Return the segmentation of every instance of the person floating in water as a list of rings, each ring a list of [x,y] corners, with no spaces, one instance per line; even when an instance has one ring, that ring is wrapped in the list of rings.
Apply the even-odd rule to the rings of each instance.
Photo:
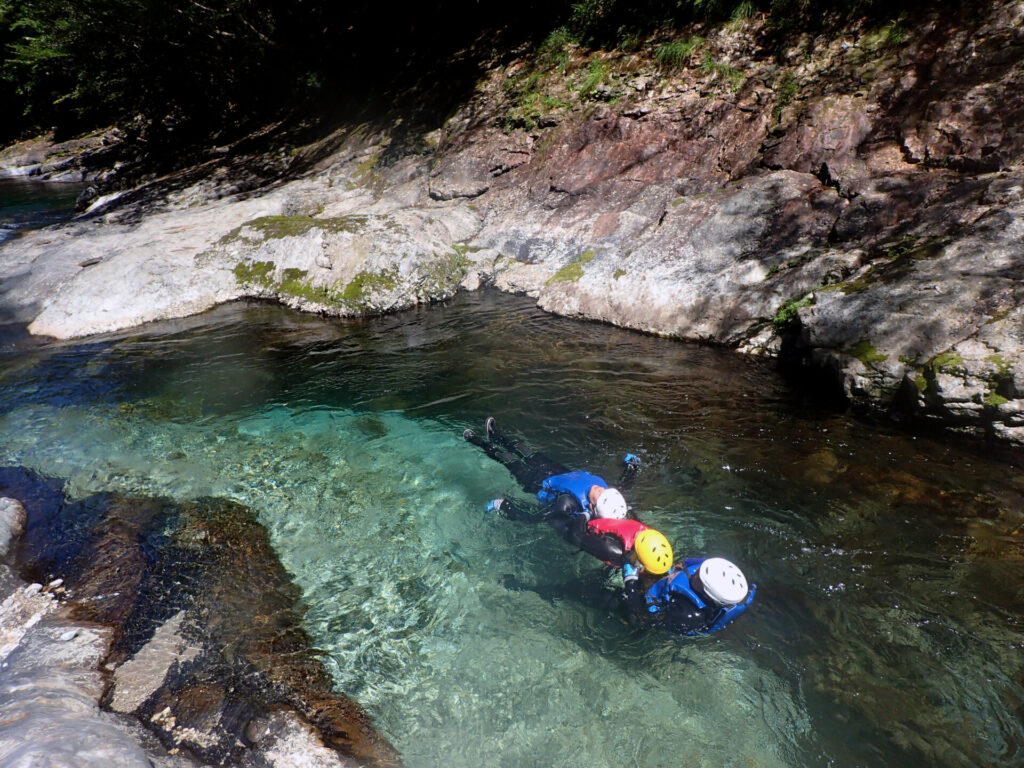
[[[609,486],[603,478],[584,471],[572,471],[539,452],[533,450],[499,432],[493,417],[489,417],[485,424],[486,439],[469,428],[462,433],[466,440],[482,448],[489,456],[506,466],[524,489],[538,497],[539,506],[508,499],[496,498],[489,503],[487,509],[509,519],[524,522],[549,522],[569,542],[612,566],[621,567],[625,562],[636,534],[648,527],[634,519],[630,519],[630,511],[620,490]],[[641,468],[640,458],[627,453],[623,460],[624,468],[618,486],[627,491]]]
[[[485,421],[485,438],[466,428],[462,436],[508,468],[526,492],[537,494],[540,507],[499,497],[489,502],[487,510],[516,521],[550,523],[566,540],[614,567],[623,568],[625,602],[632,622],[645,626],[654,626],[691,635],[717,631],[740,616],[753,600],[757,585],[748,585],[740,569],[723,558],[690,558],[674,566],[672,549],[664,535],[636,519],[619,490],[609,487],[601,477],[582,471],[573,471],[499,432],[492,416]],[[628,490],[642,466],[639,457],[626,453],[619,487]]]
[[[756,585],[749,584],[738,566],[723,558],[689,558],[674,566],[672,550],[666,538],[658,531],[649,528],[636,535],[633,552],[623,566],[624,593],[631,620],[638,625],[658,627],[689,635],[704,634],[719,630],[739,617],[750,606],[756,592]]]

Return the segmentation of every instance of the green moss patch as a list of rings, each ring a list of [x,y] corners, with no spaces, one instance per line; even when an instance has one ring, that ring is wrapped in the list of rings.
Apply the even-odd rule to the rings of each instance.
[[[255,232],[264,240],[303,236],[314,229],[330,232],[358,233],[364,229],[368,220],[367,216],[355,215],[329,218],[321,218],[305,216],[270,216],[254,219],[236,228],[220,239],[219,243],[223,245],[239,238],[243,229],[248,229]]]
[[[884,362],[887,358],[887,356],[878,352],[868,339],[860,339],[854,346],[843,351],[843,353],[856,358],[869,367],[873,366],[876,363]]]
[[[272,284],[272,278],[275,268],[274,262],[268,261],[258,261],[253,263],[239,262],[232,271],[239,283],[245,285],[257,285],[264,288],[270,288]]]
[[[962,372],[963,368],[963,359],[957,352],[949,351],[938,355],[931,359],[927,365],[933,372]]]
[[[1007,398],[995,392],[990,392],[982,400],[983,404],[989,407],[997,407],[1010,401]]]
[[[1011,363],[998,354],[994,354],[986,357],[986,361],[992,363],[998,370],[1000,374],[1009,374]]]
[[[397,269],[381,272],[371,272],[363,271],[356,274],[351,281],[344,288],[339,296],[340,300],[350,304],[364,305],[371,293],[392,291],[397,285]]]
[[[584,273],[583,266],[593,260],[597,254],[597,250],[587,250],[578,257],[557,271],[547,282],[548,285],[559,282],[577,282],[583,277]]]
[[[617,280],[627,274],[627,271],[623,269],[616,269],[613,274],[613,279]]]

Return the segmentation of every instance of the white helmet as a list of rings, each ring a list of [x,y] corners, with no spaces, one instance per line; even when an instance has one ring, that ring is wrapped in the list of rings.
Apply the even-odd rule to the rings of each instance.
[[[729,561],[722,558],[709,558],[702,563],[699,569],[699,575],[702,586],[709,597],[721,605],[730,605],[739,603],[748,595],[748,587],[746,579],[738,567]]]
[[[628,508],[624,498],[618,490],[613,488],[606,488],[599,496],[594,506],[596,515],[600,518],[623,519],[626,517]]]

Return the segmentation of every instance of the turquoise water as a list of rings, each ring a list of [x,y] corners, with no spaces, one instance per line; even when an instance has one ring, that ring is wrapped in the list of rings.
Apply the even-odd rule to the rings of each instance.
[[[66,478],[73,496],[111,489],[189,497],[214,493],[255,507],[304,595],[308,627],[342,688],[363,703],[413,768],[433,766],[1020,766],[1024,739],[1024,552],[1021,460],[849,418],[806,400],[764,364],[735,355],[541,314],[529,300],[485,293],[459,296],[452,304],[364,322],[328,320],[265,305],[235,304],[193,319],[152,325],[139,333],[47,346],[20,338],[0,350],[0,460]],[[616,603],[617,577],[557,539],[550,530],[494,518],[482,512],[489,497],[517,492],[510,474],[460,437],[489,414],[562,462],[616,478],[622,453],[638,452],[646,466],[629,498],[645,520],[667,533],[679,555],[716,554],[734,559],[760,587],[753,610],[723,632],[699,640],[638,631],[627,625]]]
[[[0,244],[11,237],[17,230],[41,227],[68,219],[74,212],[76,200],[87,185],[80,183],[46,183],[21,179],[0,179]]]

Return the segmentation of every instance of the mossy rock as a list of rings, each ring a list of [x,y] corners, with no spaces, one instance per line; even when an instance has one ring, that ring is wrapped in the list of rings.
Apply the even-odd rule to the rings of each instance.
[[[953,350],[937,355],[928,362],[927,367],[934,372],[951,373],[962,373],[964,369],[964,362],[962,357]]]
[[[344,288],[339,295],[339,299],[345,303],[367,309],[369,297],[375,293],[392,291],[397,285],[397,269],[388,271],[378,272],[360,271],[353,278]]]
[[[440,297],[454,292],[465,276],[470,262],[466,257],[467,247],[458,247],[453,245],[455,252],[437,257],[427,265],[422,274],[422,287],[419,295],[431,298]]]
[[[577,282],[584,276],[584,271],[583,266],[593,260],[597,254],[596,250],[591,249],[584,252],[578,257],[560,269],[545,283],[549,285],[560,282]]]
[[[355,234],[364,230],[369,218],[364,215],[341,216],[343,217],[322,218],[303,216],[267,216],[251,220],[236,228],[220,239],[219,244],[225,245],[240,238],[242,231],[248,229],[256,232],[262,240],[280,239],[291,237],[300,237],[315,229],[333,233],[341,232]]]
[[[271,288],[273,281],[272,276],[276,268],[275,262],[269,261],[258,261],[250,263],[245,261],[237,263],[232,271],[239,283],[245,285],[255,285],[265,289]]]
[[[884,362],[887,358],[887,356],[878,352],[868,339],[860,339],[854,346],[843,351],[844,354],[854,357],[861,361],[866,367],[873,367],[874,364]]]

